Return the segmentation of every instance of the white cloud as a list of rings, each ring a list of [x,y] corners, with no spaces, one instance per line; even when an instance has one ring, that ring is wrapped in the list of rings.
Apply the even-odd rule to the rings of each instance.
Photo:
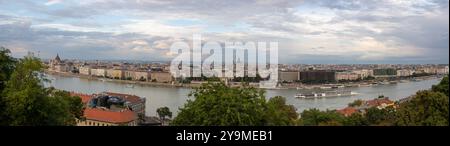
[[[193,34],[202,34],[203,40],[222,41],[277,41],[280,45],[280,55],[337,55],[345,57],[353,57],[360,60],[378,60],[401,58],[440,58],[445,61],[449,60],[446,54],[429,52],[448,51],[448,1],[422,0],[413,1],[405,0],[333,0],[295,1],[285,0],[242,1],[238,0],[222,1],[197,1],[193,2],[182,0],[168,1],[146,0],[115,1],[101,0],[87,0],[73,1],[51,0],[44,4],[50,6],[60,3],[64,3],[56,10],[32,3],[27,7],[17,8],[25,10],[19,12],[13,11],[8,11],[7,7],[15,7],[7,5],[0,6],[7,15],[13,13],[16,18],[10,18],[4,19],[0,14],[0,30],[7,33],[0,34],[0,43],[9,44],[14,40],[35,48],[51,48],[55,45],[69,48],[74,50],[100,47],[99,54],[133,57],[148,53],[156,57],[165,56],[170,56],[167,50],[174,41],[181,40],[189,41]],[[188,24],[176,24],[177,19],[194,20],[200,23]],[[127,51],[132,52],[134,56],[123,55]],[[18,29],[28,28],[28,24],[30,31],[18,31]],[[53,44],[57,39],[59,44]],[[325,58],[332,61],[333,58]],[[14,27],[19,25],[24,27]]]
[[[192,34],[201,32],[201,28],[198,26],[188,26],[190,27],[175,26],[167,25],[161,22],[153,20],[131,20],[130,22],[121,26],[123,32],[144,34],[149,35],[155,36],[170,37],[178,38],[191,36]]]
[[[62,0],[49,0],[43,5],[45,5],[49,6],[57,4],[62,2]]]

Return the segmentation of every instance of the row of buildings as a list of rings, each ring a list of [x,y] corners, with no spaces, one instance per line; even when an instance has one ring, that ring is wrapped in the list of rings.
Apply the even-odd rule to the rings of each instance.
[[[426,65],[401,65],[369,64],[329,65],[325,64],[311,65],[304,65],[300,64],[290,65],[279,64],[279,69],[278,78],[280,82],[295,82],[299,81],[312,82],[325,82],[348,81],[352,81],[364,79],[371,77],[379,78],[380,77],[404,77],[411,76],[415,74],[448,74],[449,70],[448,65],[438,65],[432,64]],[[56,72],[67,72],[78,73],[82,75],[101,77],[116,79],[142,81],[148,81],[166,83],[170,83],[176,80],[169,71],[169,64],[160,64],[156,63],[144,64],[136,63],[132,64],[128,63],[109,63],[94,61],[96,62],[89,62],[63,61],[60,58],[58,54],[54,59],[50,60],[49,65],[49,69]],[[247,69],[256,69],[252,66],[244,66],[244,74],[247,74]],[[229,73],[235,75],[234,70],[224,70],[224,74]],[[192,69],[199,69],[198,66],[193,66]],[[229,68],[233,68],[231,65]]]
[[[313,69],[301,71],[279,71],[278,76],[279,74],[279,81],[282,82],[311,81],[326,81],[330,82],[339,81],[352,81],[364,79],[371,77],[377,78],[384,77],[405,77],[412,76],[415,74],[434,74],[443,75],[448,74],[449,70],[448,66],[443,66],[439,67],[430,67],[410,69],[396,69],[392,68],[370,69],[364,69],[339,71],[331,70],[315,70]]]
[[[55,58],[49,61],[49,70],[62,73],[65,72],[77,73],[81,75],[89,76],[102,77],[114,79],[127,80],[142,81],[146,81],[166,83],[170,83],[174,80],[169,72],[159,68],[154,69],[145,67],[130,67],[133,65],[120,65],[114,64],[110,65],[97,63],[90,63],[92,64],[84,63],[78,63],[78,64],[68,61],[64,61],[60,59],[59,54]]]
[[[169,72],[154,72],[146,70],[135,70],[117,69],[111,68],[111,69],[95,67],[87,66],[81,66],[79,69],[79,74],[84,75],[89,75],[97,77],[102,77],[114,79],[128,80],[143,81],[151,81],[156,82],[169,83],[173,81],[174,80],[172,76]]]

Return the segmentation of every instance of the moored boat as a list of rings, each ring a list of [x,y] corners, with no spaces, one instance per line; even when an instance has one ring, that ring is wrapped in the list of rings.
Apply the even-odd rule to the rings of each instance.
[[[330,91],[318,93],[312,92],[314,93],[300,93],[295,95],[296,98],[309,99],[319,98],[332,97],[346,96],[350,96],[357,95],[358,93],[350,91],[344,90],[342,91]]]

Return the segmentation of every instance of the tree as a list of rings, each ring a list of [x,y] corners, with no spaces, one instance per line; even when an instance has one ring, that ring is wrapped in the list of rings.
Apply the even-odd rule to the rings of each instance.
[[[397,118],[396,123],[397,125],[414,126],[448,126],[449,112],[449,97],[444,94],[440,92],[426,91],[420,91],[409,101],[405,102],[401,104],[397,112]]]
[[[388,107],[383,109],[379,109],[375,107],[373,107],[366,110],[365,117],[368,125],[387,126],[393,125],[395,118],[395,111],[392,107]]]
[[[146,80],[142,75],[139,80],[140,81],[146,81]]]
[[[162,123],[163,124],[164,124],[165,118],[166,117],[172,118],[172,113],[168,107],[161,107],[157,109],[157,112],[160,119]]]
[[[369,123],[366,118],[366,117],[361,114],[357,113],[358,114],[353,114],[345,118],[343,123],[344,123],[345,126],[368,126],[369,124]]]
[[[449,87],[448,76],[445,76],[438,85],[433,85],[432,87],[432,91],[444,93],[448,98],[449,94]]]
[[[6,83],[9,79],[11,75],[15,68],[15,66],[16,60],[10,56],[10,51],[7,49],[3,47],[0,47],[0,125],[6,125],[7,117],[6,118],[5,107],[3,91],[6,85]]]
[[[57,98],[63,100],[60,102],[64,102],[67,104],[67,108],[70,114],[72,119],[83,119],[84,106],[82,102],[81,97],[77,96],[70,96],[70,93],[66,91],[56,90],[52,88],[47,88],[47,89],[51,98]]]
[[[337,113],[334,111],[321,111],[317,109],[313,108],[315,109],[304,110],[301,114],[301,120],[303,125],[306,126],[336,126],[343,125],[344,118],[341,114]]]
[[[298,113],[296,112],[296,108],[292,105],[286,105],[286,101],[284,97],[278,96],[271,98],[267,103],[266,115],[265,119],[267,120],[267,124],[265,125],[282,126],[297,125],[298,119]]]
[[[265,99],[265,92],[262,90],[246,86],[233,88],[227,86],[222,82],[209,82],[204,84],[191,93],[190,96],[195,98],[195,100],[189,99],[185,105],[181,108],[179,113],[170,124],[175,125],[191,125],[214,126],[253,126],[276,125],[294,125],[293,120],[298,116],[293,109],[293,107],[287,106],[285,104],[284,98],[280,97],[276,97],[268,102]],[[280,117],[278,118],[268,118],[270,117]]]
[[[12,74],[8,82],[4,91],[5,112],[10,119],[9,123],[12,125],[46,125],[45,121],[47,120],[47,116],[46,112],[47,104],[46,106],[47,101],[43,86],[41,86],[40,81],[38,77],[38,73],[42,68],[42,64],[34,58],[28,57],[23,58],[16,64],[16,68]]]
[[[10,51],[7,49],[3,47],[0,47],[0,94],[3,89],[4,89],[6,81],[9,79],[15,67],[15,64],[16,60],[10,56]]]
[[[10,76],[10,79],[7,81],[6,86],[3,92],[3,97],[2,101],[4,106],[4,110],[0,124],[5,125],[28,125],[32,126],[43,125],[75,125],[75,118],[81,118],[82,114],[82,109],[81,98],[74,97],[70,97],[67,92],[57,91],[50,88],[44,88],[42,84],[43,80],[40,72],[42,71],[43,66],[39,59],[32,57],[26,57],[19,60],[15,65],[15,69]]]
[[[353,102],[348,104],[349,107],[357,107],[361,106],[364,102],[363,100],[359,99],[357,100],[356,100]]]

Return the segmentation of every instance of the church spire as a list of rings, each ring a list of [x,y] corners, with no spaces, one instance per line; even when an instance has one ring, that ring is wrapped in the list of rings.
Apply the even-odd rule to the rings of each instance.
[[[57,57],[56,55],[55,60],[60,61],[61,61],[61,60],[58,53],[57,52]]]

